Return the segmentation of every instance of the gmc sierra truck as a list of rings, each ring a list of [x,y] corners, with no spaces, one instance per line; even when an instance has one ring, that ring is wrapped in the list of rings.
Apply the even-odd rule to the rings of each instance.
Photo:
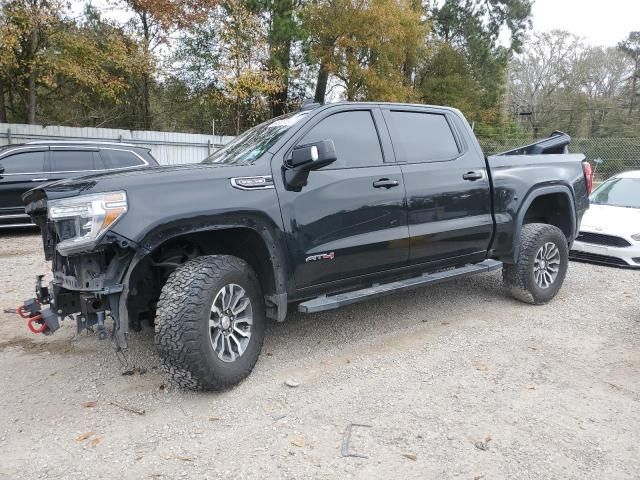
[[[322,106],[313,105],[253,127],[199,164],[105,173],[46,184],[24,194],[26,210],[41,230],[46,259],[52,262],[53,281],[45,286],[40,275],[36,281],[36,296],[18,309],[33,332],[52,334],[67,316],[76,319],[78,330],[93,329],[104,339],[107,335],[105,323],[113,323],[111,337],[116,349],[126,350],[129,330],[151,321],[155,329],[155,344],[170,377],[182,388],[220,390],[236,385],[252,371],[261,350],[267,318],[282,322],[291,307],[308,314],[463,276],[502,269],[505,284],[516,299],[533,304],[550,302],[562,286],[568,267],[568,252],[588,205],[591,186],[590,168],[583,155],[566,153],[570,138],[559,131],[534,144],[486,158],[463,114],[452,108],[408,104],[339,103]]]

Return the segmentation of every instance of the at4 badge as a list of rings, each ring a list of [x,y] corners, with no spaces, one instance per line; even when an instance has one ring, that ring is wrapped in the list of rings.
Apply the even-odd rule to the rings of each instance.
[[[326,253],[308,256],[305,260],[305,262],[312,262],[322,260],[333,260],[335,256],[335,252],[330,252]]]

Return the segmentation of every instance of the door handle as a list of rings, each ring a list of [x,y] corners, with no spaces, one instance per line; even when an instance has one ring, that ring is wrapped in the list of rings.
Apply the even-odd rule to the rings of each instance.
[[[463,180],[472,181],[478,180],[483,178],[483,173],[480,171],[471,171],[462,175]]]
[[[47,178],[35,178],[30,180],[33,182],[37,182],[46,181],[50,180]]]
[[[388,189],[390,188],[399,186],[399,182],[396,180],[391,180],[387,178],[382,178],[377,181],[373,182],[373,187],[376,188],[384,188]]]

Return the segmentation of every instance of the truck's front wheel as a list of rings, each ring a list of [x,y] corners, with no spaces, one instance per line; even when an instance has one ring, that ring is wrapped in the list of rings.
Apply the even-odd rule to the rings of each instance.
[[[567,241],[562,231],[553,225],[534,223],[524,225],[521,232],[519,252],[516,265],[503,265],[503,279],[505,284],[515,298],[527,303],[538,304],[544,304],[553,299],[560,289],[564,281],[568,266],[568,248]]]
[[[170,377],[181,387],[200,390],[222,390],[236,385],[250,373],[256,363],[263,343],[265,323],[265,308],[260,285],[254,272],[246,262],[236,257],[224,255],[201,256],[180,266],[171,274],[162,290],[157,309],[155,331],[155,343]]]

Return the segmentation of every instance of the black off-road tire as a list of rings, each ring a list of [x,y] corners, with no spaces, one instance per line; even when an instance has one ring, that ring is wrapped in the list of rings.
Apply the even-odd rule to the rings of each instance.
[[[519,253],[516,264],[504,264],[503,269],[503,281],[513,297],[523,302],[538,305],[544,304],[553,299],[560,289],[564,281],[568,266],[568,247],[566,238],[560,229],[552,225],[536,223],[523,225],[521,232]],[[552,243],[558,248],[560,255],[559,270],[555,279],[552,284],[545,288],[541,288],[535,281],[534,272],[535,257],[539,249],[548,242]]]
[[[162,290],[158,304],[155,322],[155,344],[162,359],[166,371],[173,382],[185,389],[221,391],[235,386],[250,374],[258,359],[264,338],[265,318],[265,305],[259,281],[250,266],[243,259],[226,255],[201,256],[185,263],[172,272]],[[242,286],[250,300],[253,312],[253,321],[250,340],[243,354],[233,362],[225,362],[218,358],[211,341],[209,322],[212,304],[217,293],[221,288],[230,283]]]

